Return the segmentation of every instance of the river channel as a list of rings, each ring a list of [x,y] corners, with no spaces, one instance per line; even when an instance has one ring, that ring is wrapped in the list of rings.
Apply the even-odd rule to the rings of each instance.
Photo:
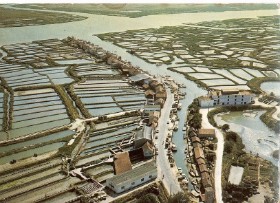
[[[189,104],[197,97],[206,94],[207,92],[199,87],[193,82],[188,80],[182,75],[168,70],[166,65],[158,66],[148,63],[126,52],[126,50],[116,46],[111,43],[103,41],[93,35],[110,32],[117,32],[129,30],[135,30],[149,28],[158,28],[162,26],[174,26],[181,25],[184,23],[196,23],[205,21],[221,20],[239,18],[255,18],[259,16],[270,16],[278,14],[278,10],[258,10],[256,11],[238,11],[216,12],[191,13],[177,14],[152,15],[135,18],[86,14],[82,13],[72,13],[74,14],[89,17],[85,20],[65,23],[45,25],[20,27],[6,28],[0,28],[0,45],[28,42],[47,39],[56,38],[62,39],[68,36],[73,36],[77,38],[89,41],[103,48],[120,56],[125,60],[130,61],[133,65],[138,66],[143,70],[148,72],[153,75],[169,75],[177,82],[183,84],[187,87],[185,90],[187,94],[185,99],[181,100],[182,105],[182,109],[178,114],[180,121],[178,132],[174,132],[173,141],[177,146],[178,150],[174,155],[177,166],[182,168],[184,173],[188,174],[186,166],[184,150],[186,146],[183,140],[183,125],[186,118],[186,111]]]

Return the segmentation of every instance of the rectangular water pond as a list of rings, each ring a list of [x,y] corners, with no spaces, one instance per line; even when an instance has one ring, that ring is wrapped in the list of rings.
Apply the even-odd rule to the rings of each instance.
[[[29,134],[41,131],[46,130],[57,127],[65,125],[70,123],[70,120],[68,119],[61,119],[63,120],[51,121],[46,123],[42,123],[26,127],[19,128],[17,129],[13,129],[9,131],[9,139],[14,138]],[[5,136],[6,133],[2,132],[4,135],[2,136]]]
[[[3,164],[8,163],[13,160],[18,160],[23,159],[34,156],[35,152],[38,155],[52,151],[57,150],[65,144],[64,142],[58,142],[60,143],[55,143],[48,145],[40,147],[33,149],[27,150],[22,152],[11,154],[13,155],[5,156],[0,158],[0,164]]]
[[[235,84],[231,81],[227,79],[216,79],[212,80],[200,80],[208,86],[212,86],[227,85],[233,85]]]
[[[74,60],[56,60],[55,62],[59,64],[59,65],[63,65],[78,64],[83,64],[92,63],[95,61],[92,61],[84,59],[78,59]]]
[[[22,147],[33,145],[42,143],[66,137],[74,134],[72,131],[68,130],[66,131],[64,131],[55,133],[41,137],[37,138],[27,141],[18,143],[5,146],[1,146],[1,152],[6,152],[15,149],[24,148]]]

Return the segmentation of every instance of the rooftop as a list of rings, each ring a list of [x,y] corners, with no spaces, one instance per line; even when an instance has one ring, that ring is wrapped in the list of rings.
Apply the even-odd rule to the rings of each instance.
[[[227,89],[225,90],[221,90],[213,91],[209,92],[209,95],[212,96],[230,95],[252,95],[252,93],[250,91],[246,90],[231,89]]]
[[[120,152],[122,153],[117,153],[114,158],[114,164],[115,174],[117,175],[123,173],[132,169],[131,161],[130,160],[129,153],[127,152]]]
[[[150,76],[146,74],[136,74],[138,75],[131,76],[130,79],[132,82],[136,82],[150,78]]]
[[[215,135],[215,129],[199,129],[198,132],[199,135]]]
[[[144,109],[147,110],[160,111],[161,109],[160,105],[146,105],[145,104]]]
[[[149,140],[152,140],[152,127],[146,126],[147,125],[143,126],[143,128],[137,131],[136,132],[135,136],[135,140],[139,140],[140,139],[145,138]]]
[[[116,185],[127,182],[135,181],[144,176],[153,172],[157,172],[157,168],[155,162],[153,161],[151,161],[131,170],[118,175],[116,175],[109,179],[106,180],[109,181],[113,184]]]
[[[193,136],[191,139],[192,143],[195,142],[199,142],[200,144],[200,140],[197,136]]]
[[[195,147],[194,150],[195,158],[197,159],[201,157],[202,158],[204,158],[204,154],[202,148],[198,147]]]

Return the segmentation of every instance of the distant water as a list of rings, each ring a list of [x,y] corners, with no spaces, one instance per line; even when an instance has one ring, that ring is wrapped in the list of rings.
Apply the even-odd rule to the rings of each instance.
[[[272,81],[270,82],[265,82],[261,84],[261,89],[268,93],[269,95],[272,91],[275,95],[275,96],[280,97],[280,81]]]

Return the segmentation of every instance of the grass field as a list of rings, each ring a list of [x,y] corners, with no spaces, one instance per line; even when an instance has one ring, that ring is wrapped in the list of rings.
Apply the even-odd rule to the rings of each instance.
[[[1,8],[0,6],[0,28],[7,27],[17,27],[35,25],[42,25],[47,24],[62,23],[81,20],[86,19],[86,17],[78,16],[77,15],[63,14],[47,12],[32,11],[18,10],[6,8]]]

